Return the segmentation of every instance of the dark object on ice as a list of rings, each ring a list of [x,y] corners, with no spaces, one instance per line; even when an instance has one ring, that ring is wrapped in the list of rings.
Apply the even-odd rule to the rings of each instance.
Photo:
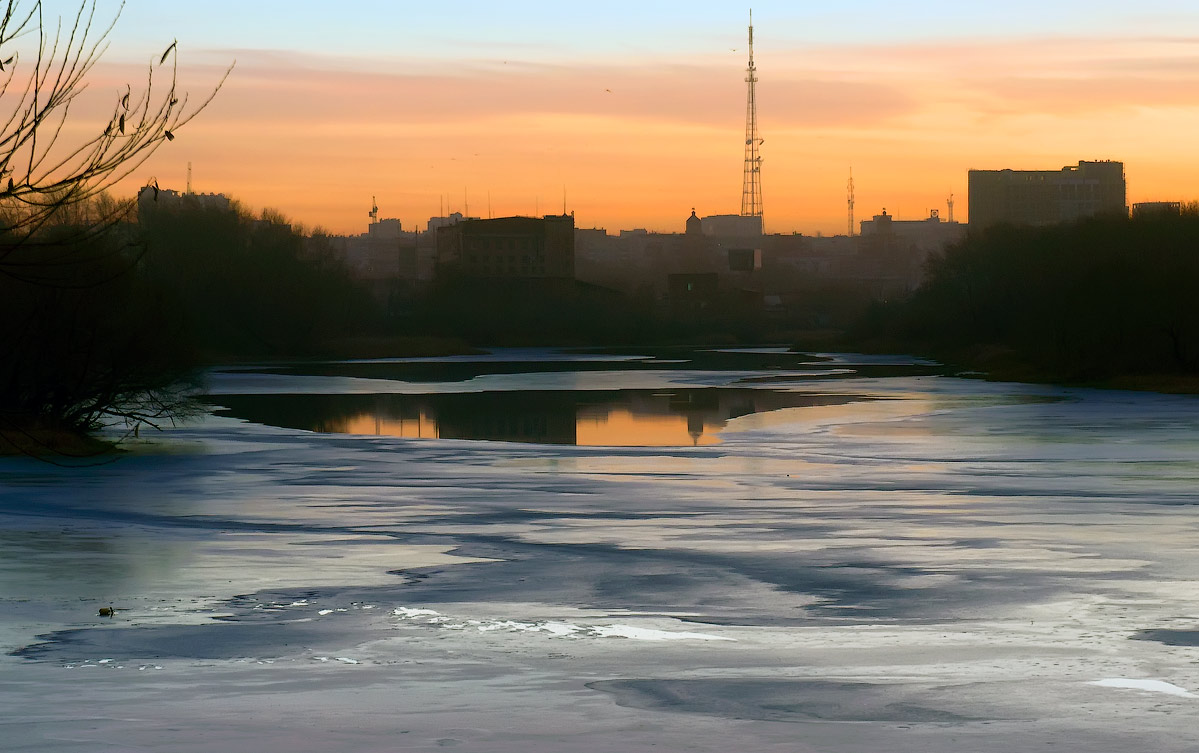
[[[99,608],[99,616],[113,617],[115,615],[116,609],[110,606],[106,607]]]

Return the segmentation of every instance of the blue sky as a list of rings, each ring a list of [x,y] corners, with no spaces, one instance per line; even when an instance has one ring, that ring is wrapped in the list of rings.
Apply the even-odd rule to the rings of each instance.
[[[742,45],[749,6],[729,4],[613,1],[595,4],[532,2],[390,2],[347,0],[339,3],[268,0],[245,1],[217,0],[195,3],[128,0],[114,40],[113,55],[143,57],[177,36],[185,50],[269,49],[354,57],[417,57],[450,60],[510,56],[528,60],[643,58],[718,55]],[[912,4],[864,0],[852,3],[756,2],[754,12],[762,51],[799,45],[906,43],[956,39],[1146,35],[1199,36],[1199,2],[1176,0],[1144,0],[1138,3],[1070,0],[1012,0],[1002,3],[927,2]],[[111,14],[117,2],[101,0],[102,13]],[[50,2],[46,8],[71,9],[72,2]]]

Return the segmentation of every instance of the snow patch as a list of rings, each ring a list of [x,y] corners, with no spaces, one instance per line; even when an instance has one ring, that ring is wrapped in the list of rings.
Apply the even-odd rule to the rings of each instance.
[[[736,641],[732,638],[703,633],[669,631],[623,624],[603,625],[583,625],[560,621],[547,621],[527,622],[508,620],[453,619],[433,610],[402,607],[393,609],[393,614],[404,619],[422,622],[427,625],[452,630],[474,630],[481,633],[491,632],[545,634],[553,637],[592,638],[621,638],[645,641],[694,640],[713,641]]]
[[[665,631],[618,624],[607,626],[598,626],[592,629],[593,633],[599,637],[613,637],[647,641],[688,640],[723,641],[731,641],[735,639],[703,633]]]
[[[417,608],[398,607],[393,610],[394,615],[409,619],[421,616],[437,616],[440,614],[434,610]]]
[[[1163,693],[1180,697],[1191,698],[1199,698],[1199,696],[1179,686],[1164,681],[1156,680],[1117,678],[1110,678],[1092,682],[1088,684],[1104,687],[1126,689],[1133,689],[1151,692]]]

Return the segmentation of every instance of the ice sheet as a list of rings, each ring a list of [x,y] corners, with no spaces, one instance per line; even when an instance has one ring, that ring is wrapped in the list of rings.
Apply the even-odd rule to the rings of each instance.
[[[611,448],[320,435],[211,418],[139,443],[116,464],[80,472],[13,458],[0,460],[0,625],[6,741],[17,749],[75,752],[109,740],[128,749],[308,751],[345,750],[612,751],[669,750],[978,752],[1045,749],[1191,751],[1199,747],[1193,711],[1199,568],[1199,402],[1195,398],[992,383],[936,377],[787,380],[788,389],[877,398],[816,411],[734,419],[717,447]],[[731,374],[613,371],[528,378],[615,386],[728,380]],[[304,392],[309,378],[274,375],[278,389]]]

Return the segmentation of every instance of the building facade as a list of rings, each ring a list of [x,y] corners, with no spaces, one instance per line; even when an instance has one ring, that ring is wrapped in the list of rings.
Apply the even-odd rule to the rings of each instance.
[[[968,175],[969,195],[969,220],[971,228],[982,228],[1003,223],[1039,226],[1063,223],[1101,214],[1128,214],[1123,162],[1114,161],[1081,162],[1077,165],[1043,171],[1009,170],[970,170]]]
[[[542,218],[514,217],[483,220],[466,219],[437,229],[437,265],[439,272],[453,272],[467,277],[498,278],[574,279],[575,275],[575,232],[573,215],[550,215]]]

